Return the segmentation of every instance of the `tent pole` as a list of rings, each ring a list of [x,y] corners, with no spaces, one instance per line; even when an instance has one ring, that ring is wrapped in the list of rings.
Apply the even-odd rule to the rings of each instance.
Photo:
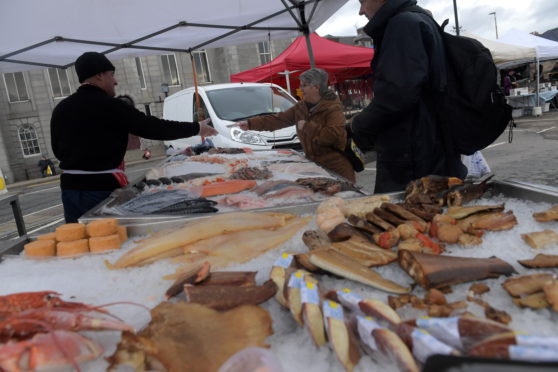
[[[539,64],[539,58],[538,51],[537,49],[536,62],[536,106],[539,106],[539,93],[540,87],[539,89],[540,82],[540,78],[539,69],[540,71]]]
[[[309,26],[305,16],[305,10],[304,3],[300,2],[298,6],[300,17],[301,28],[303,33],[305,37],[310,63],[310,67],[312,68],[316,68],[315,63],[314,56],[312,48],[312,44],[310,38]]]
[[[191,61],[193,74],[194,83],[195,91],[195,101],[197,114],[197,118],[194,118],[194,120],[200,121],[204,119],[203,114],[201,111],[201,106],[199,94],[198,89],[197,74],[196,70],[194,57],[192,52],[190,52]],[[202,141],[203,143],[203,139],[202,137]]]
[[[308,29],[305,29],[304,33],[309,56],[310,60],[310,64],[311,68],[316,68],[315,63],[312,46],[309,34]]]

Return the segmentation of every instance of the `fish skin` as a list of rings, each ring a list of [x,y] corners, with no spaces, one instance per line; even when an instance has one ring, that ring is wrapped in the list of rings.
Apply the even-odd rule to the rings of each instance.
[[[188,303],[198,303],[216,310],[222,311],[231,309],[243,305],[257,305],[266,301],[270,298],[274,296],[278,289],[276,284],[270,279],[261,285],[251,286],[212,285],[208,286],[199,286],[185,285],[184,290]]]
[[[459,283],[498,277],[501,275],[510,275],[516,272],[514,268],[506,262],[497,258],[474,258],[439,255],[401,250],[398,253],[399,263],[402,268],[420,285],[424,288],[439,288]]]
[[[128,212],[137,213],[150,213],[155,210],[163,208],[186,199],[192,199],[193,195],[184,190],[162,190],[155,192],[142,193],[117,207]]]
[[[217,202],[203,198],[199,198],[195,199],[191,199],[183,200],[163,208],[154,211],[149,214],[178,214],[201,213],[206,213],[217,212],[219,209],[212,207],[217,204]]]
[[[387,292],[402,294],[410,292],[411,288],[402,286],[383,277],[357,261],[347,256],[332,249],[320,249],[310,252],[310,262],[324,270],[340,276],[349,279],[362,283]]]

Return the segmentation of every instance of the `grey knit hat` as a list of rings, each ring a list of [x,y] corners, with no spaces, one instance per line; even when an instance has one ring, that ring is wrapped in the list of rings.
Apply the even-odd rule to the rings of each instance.
[[[114,71],[115,69],[114,65],[110,62],[104,54],[96,52],[86,52],[77,59],[75,63],[75,67],[78,77],[80,84],[86,79],[94,75],[107,71]]]

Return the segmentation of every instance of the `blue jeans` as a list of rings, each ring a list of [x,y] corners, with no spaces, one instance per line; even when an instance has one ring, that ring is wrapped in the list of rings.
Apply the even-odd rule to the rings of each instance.
[[[62,201],[64,209],[64,215],[66,223],[77,223],[79,217],[80,217],[108,197],[113,191],[93,191],[71,190],[62,190]]]

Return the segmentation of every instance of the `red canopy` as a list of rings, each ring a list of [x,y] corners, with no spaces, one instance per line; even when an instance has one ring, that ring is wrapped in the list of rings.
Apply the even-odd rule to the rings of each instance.
[[[335,42],[321,37],[313,32],[310,37],[316,67],[326,70],[329,75],[329,83],[334,84],[346,80],[366,75],[371,73],[370,65],[374,52],[373,48],[357,47]],[[298,79],[293,78],[311,67],[305,37],[300,35],[293,43],[271,62],[230,76],[232,82],[271,82],[286,87],[285,75],[278,74],[279,72],[300,70],[290,75],[290,84],[292,91],[299,86]]]

